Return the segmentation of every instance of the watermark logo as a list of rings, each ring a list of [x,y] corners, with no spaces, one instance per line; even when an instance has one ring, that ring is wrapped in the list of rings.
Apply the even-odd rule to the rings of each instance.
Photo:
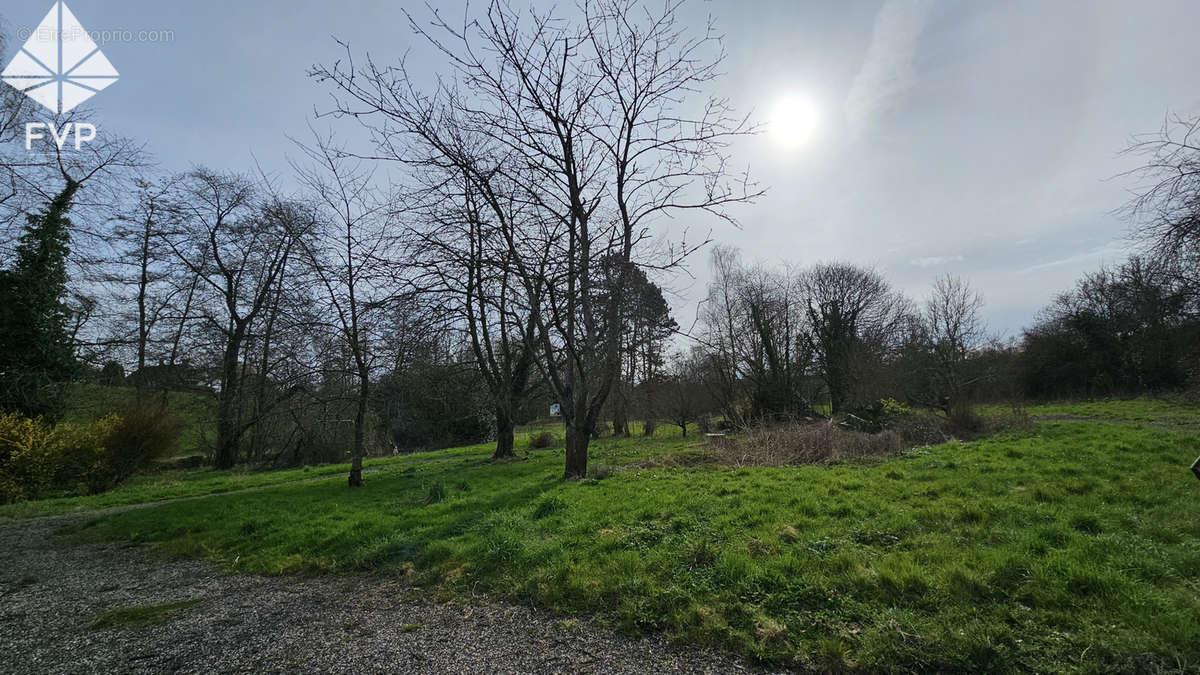
[[[55,4],[0,75],[0,79],[19,90],[54,113],[66,113],[116,81],[119,74],[66,5],[60,1]],[[78,130],[76,136],[76,148],[80,144]],[[30,131],[27,127],[27,147],[29,143]]]

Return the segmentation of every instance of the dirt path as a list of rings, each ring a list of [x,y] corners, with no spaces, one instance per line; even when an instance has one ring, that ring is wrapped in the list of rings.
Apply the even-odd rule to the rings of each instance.
[[[422,592],[393,579],[364,576],[333,576],[310,578],[225,575],[204,561],[158,561],[141,548],[112,543],[76,543],[59,531],[77,520],[39,519],[0,524],[0,671],[7,673],[130,672],[539,672],[704,672],[719,673],[759,671],[727,655],[695,649],[670,647],[660,638],[631,640],[583,621],[566,620],[526,608],[494,604],[434,603]],[[91,628],[94,618],[110,609],[161,605],[198,599],[197,604],[174,611],[161,623],[140,627]]]

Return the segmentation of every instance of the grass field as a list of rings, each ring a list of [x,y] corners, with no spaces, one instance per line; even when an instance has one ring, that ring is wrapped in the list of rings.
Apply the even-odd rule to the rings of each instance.
[[[1054,421],[975,442],[945,444],[866,464],[737,469],[669,459],[703,454],[692,438],[606,439],[593,444],[597,479],[563,483],[561,450],[539,450],[515,461],[492,463],[485,445],[379,461],[362,490],[351,491],[335,479],[134,510],[89,521],[80,534],[149,543],[164,555],[207,557],[230,571],[309,574],[351,570],[403,576],[452,594],[481,592],[568,613],[588,613],[632,633],[660,630],[685,643],[717,646],[782,663],[821,668],[956,670],[1019,669],[1040,671],[1190,669],[1200,667],[1200,485],[1187,469],[1200,449],[1195,434],[1145,425]],[[1123,416],[1140,421],[1146,410],[1130,409]]]
[[[163,471],[134,477],[112,491],[93,495],[55,498],[0,505],[0,519],[33,517],[73,513],[171,499],[209,495],[318,478],[347,474],[350,464],[338,464],[264,472],[240,470],[214,470],[208,469]],[[367,460],[365,466],[370,467],[384,460]]]
[[[1028,407],[1027,411],[1030,415],[1088,417],[1123,422],[1150,423],[1160,425],[1190,425],[1200,426],[1200,404],[1180,399],[1137,398],[1130,400],[1106,400],[1087,402],[1073,402],[1044,404]]]

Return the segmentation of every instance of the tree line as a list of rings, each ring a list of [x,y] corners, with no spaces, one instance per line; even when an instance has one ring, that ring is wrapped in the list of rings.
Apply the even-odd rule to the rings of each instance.
[[[421,90],[401,62],[381,66],[346,47],[345,59],[312,68],[311,77],[333,96],[325,118],[359,123],[369,129],[372,147],[348,149],[321,133],[303,144],[294,168],[299,189],[280,190],[275,177],[201,168],[170,176],[153,176],[131,143],[109,138],[100,143],[113,157],[52,157],[32,168],[17,151],[14,131],[6,148],[6,169],[18,191],[60,185],[19,230],[4,293],[24,299],[5,320],[14,328],[34,314],[45,319],[20,339],[38,352],[17,355],[4,368],[4,406],[33,414],[53,414],[79,361],[130,364],[132,383],[141,388],[191,386],[213,390],[217,400],[214,464],[221,467],[299,446],[279,441],[280,432],[310,443],[314,419],[353,428],[351,485],[359,484],[373,392],[417,363],[454,371],[470,361],[494,419],[498,455],[511,454],[514,417],[536,381],[560,404],[566,431],[566,476],[586,475],[588,445],[612,392],[637,377],[633,370],[646,348],[632,331],[664,334],[635,315],[646,299],[644,269],[671,270],[703,242],[669,242],[657,237],[653,224],[662,214],[705,213],[732,221],[728,206],[753,200],[761,190],[728,166],[727,144],[753,129],[724,99],[704,95],[722,60],[718,36],[710,29],[693,36],[676,22],[677,3],[651,10],[634,1],[608,0],[585,4],[572,19],[492,3],[479,19],[453,26],[434,11],[426,22],[407,16],[412,32],[444,56],[449,70],[434,86]],[[85,187],[137,196],[101,203],[85,227],[70,222]],[[23,273],[52,259],[78,266],[78,273],[41,276]],[[86,178],[53,169],[56,162],[89,162]],[[12,131],[30,110],[19,97],[11,98]],[[69,307],[68,286],[86,296],[88,308]],[[465,417],[475,402],[470,395],[454,402]],[[84,228],[95,228],[96,241],[82,238]]]
[[[657,281],[681,268],[709,238],[664,234],[664,218],[735,220],[735,207],[756,201],[763,189],[733,167],[729,144],[757,129],[726,100],[710,94],[722,63],[721,41],[711,25],[696,33],[677,24],[677,2],[652,10],[633,0],[584,2],[572,17],[493,2],[476,18],[453,24],[433,9],[424,19],[404,14],[413,35],[442,57],[446,69],[433,84],[421,85],[402,60],[380,63],[345,44],[343,58],[311,68],[312,81],[330,97],[316,120],[329,126],[296,143],[287,178],[199,167],[171,175],[158,172],[136,141],[105,135],[79,152],[46,143],[26,153],[20,131],[31,105],[11,88],[0,99],[0,219],[4,268],[0,275],[0,408],[53,417],[62,411],[64,384],[86,374],[135,387],[142,397],[180,388],[208,392],[216,398],[213,463],[317,462],[352,457],[351,486],[362,484],[362,458],[371,450],[495,439],[498,459],[514,454],[514,427],[558,402],[566,434],[565,477],[586,476],[589,441],[606,429],[630,435],[632,421],[707,427],[712,418],[734,426],[813,416],[865,416],[888,397],[952,414],[982,400],[1159,391],[1195,382],[1200,248],[1200,154],[1193,141],[1197,122],[1176,121],[1132,148],[1149,156],[1141,198],[1131,206],[1141,247],[1128,263],[1090,275],[1048,307],[1018,341],[1003,342],[989,335],[982,319],[983,300],[964,279],[942,277],[919,303],[899,292],[876,270],[843,262],[776,268],[747,264],[730,246],[711,247],[712,279],[695,328],[683,337]],[[335,134],[339,124],[360,127],[369,141],[351,148]]]

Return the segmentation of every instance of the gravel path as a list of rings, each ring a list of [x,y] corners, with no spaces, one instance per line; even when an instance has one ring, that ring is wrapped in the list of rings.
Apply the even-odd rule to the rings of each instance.
[[[426,594],[391,579],[363,576],[299,578],[223,574],[204,561],[158,561],[141,548],[113,543],[75,543],[58,531],[79,519],[53,519],[0,523],[0,673],[131,672],[519,672],[523,673],[580,672],[730,673],[763,671],[722,653],[668,646],[660,637],[631,640],[581,620],[566,620],[518,606],[431,603]],[[96,629],[89,626],[98,614],[115,608],[159,605],[189,600],[201,602],[172,612],[165,621],[151,626]]]

